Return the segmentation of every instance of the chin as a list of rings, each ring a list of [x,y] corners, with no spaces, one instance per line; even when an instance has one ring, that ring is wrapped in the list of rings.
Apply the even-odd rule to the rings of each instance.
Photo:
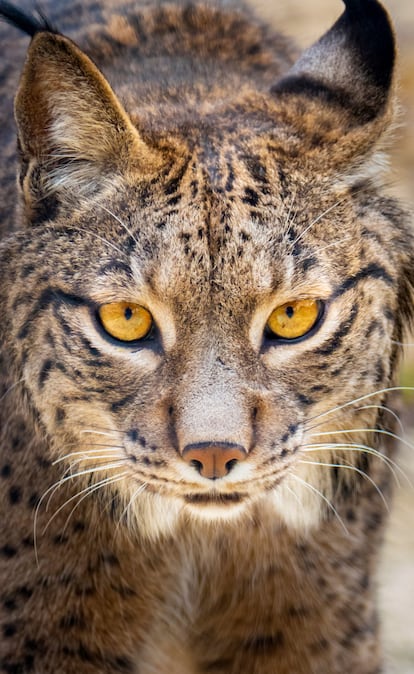
[[[245,495],[236,493],[232,494],[209,494],[203,493],[185,497],[184,516],[195,522],[206,523],[214,525],[216,523],[220,524],[224,522],[233,522],[239,519],[249,511],[252,501]]]

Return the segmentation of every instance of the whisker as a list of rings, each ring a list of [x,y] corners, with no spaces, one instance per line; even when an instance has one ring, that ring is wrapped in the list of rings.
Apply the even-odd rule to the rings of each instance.
[[[388,407],[384,405],[364,405],[366,406],[362,406],[357,410],[370,409],[374,409],[374,408],[388,412],[389,414],[393,416],[400,428],[402,433],[405,434],[405,429],[403,424],[400,418],[396,413],[395,411]]]
[[[90,485],[73,496],[63,504],[48,522],[42,533],[44,533],[51,522],[59,512],[61,510],[73,500],[84,494],[75,505],[72,509],[67,518],[64,526],[62,530],[62,535],[66,530],[72,516],[83,500],[96,491],[106,486],[122,481],[127,474],[127,471],[116,476],[111,476],[93,485]]]
[[[122,521],[125,515],[128,511],[139,494],[143,492],[146,488],[148,484],[148,482],[144,482],[136,489],[130,498],[127,505],[122,512],[119,518],[118,522],[116,526],[115,533],[118,531],[122,523]]]
[[[111,454],[107,454],[97,455],[91,456],[85,455],[70,462],[72,467],[81,463],[85,461],[86,463],[88,460],[93,461],[104,459],[111,460],[112,459],[118,463],[127,462],[129,461],[128,457],[124,456],[119,458],[119,454],[115,453]],[[99,468],[99,464],[95,467]]]
[[[374,409],[383,410],[387,412],[394,417],[400,427],[403,434],[405,434],[405,430],[401,420],[395,411],[385,405],[365,405],[354,408],[356,412],[357,411],[368,409]],[[307,431],[310,430],[314,430],[314,429],[324,425],[327,421],[320,421],[319,423],[308,426],[308,421],[312,421],[310,419],[306,421],[304,425]],[[338,415],[332,419],[340,419],[341,417],[338,413]]]
[[[134,235],[124,222],[115,214],[110,210],[101,204],[99,204],[101,208],[114,218],[121,225],[136,244],[138,245],[138,241]]]
[[[299,505],[303,508],[303,504],[301,503],[300,499],[293,489],[292,489],[287,485],[285,485],[286,490],[293,496]]]
[[[57,491],[63,484],[69,480],[88,472],[92,475],[92,474],[102,472],[114,468],[118,467],[123,461],[121,459],[117,459],[111,463],[113,464],[107,464],[97,465],[93,467],[88,471],[78,471],[77,473],[68,475],[67,474],[72,470],[73,466],[69,466],[61,480],[54,484],[54,488],[50,494],[47,502],[45,508],[45,512],[48,512],[50,505],[52,499]]]
[[[76,230],[86,233],[90,236],[91,234],[102,242],[106,245],[114,250],[119,253],[122,257],[126,257],[126,251],[124,251],[120,248],[114,244],[108,241],[104,238],[89,229],[76,226]]]
[[[75,456],[84,456],[87,458],[94,458],[88,455],[96,454],[102,452],[110,454],[112,452],[115,456],[119,456],[119,451],[118,453],[114,450],[119,449],[123,449],[123,446],[105,445],[100,445],[95,442],[92,446],[96,446],[100,448],[95,450],[88,449],[83,451],[79,451],[71,452],[54,460],[51,465],[56,465],[71,458]],[[107,449],[104,448],[107,447]]]
[[[42,537],[44,535],[53,521],[66,506],[83,494],[85,494],[71,511],[68,518],[66,520],[64,528],[62,529],[62,533],[65,531],[69,520],[73,513],[83,500],[87,496],[97,490],[106,485],[123,480],[127,472],[125,472],[118,475],[112,475],[101,480],[92,485],[89,485],[66,500],[53,514],[49,519],[42,532]]]
[[[356,467],[348,464],[339,464],[316,462],[304,460],[301,460],[300,463],[304,464],[317,465],[326,467],[337,468],[342,468],[350,470],[355,472],[359,474],[368,480],[376,490],[380,497],[383,502],[387,512],[390,512],[389,506],[381,490],[372,478],[367,473]]]
[[[295,474],[293,472],[291,476],[313,492],[322,498],[323,500],[328,506],[334,514],[340,523],[346,534],[349,535],[349,531],[343,521],[336,509],[326,496],[312,485],[307,482]]]
[[[305,449],[302,450],[305,452],[311,452],[328,451],[335,452],[336,450],[363,453],[372,455],[376,457],[386,464],[391,472],[396,482],[397,486],[401,486],[396,471],[398,471],[407,481],[410,486],[413,486],[409,478],[397,463],[374,448],[364,445],[359,444],[325,443],[311,444],[304,445]]]
[[[401,342],[397,340],[391,339],[391,343],[402,347],[413,347],[414,345],[414,343],[406,342]]]
[[[37,549],[37,525],[40,508],[45,498],[49,496],[45,511],[47,512],[50,502],[53,497],[55,492],[68,481],[87,475],[118,467],[118,463],[116,464],[109,464],[80,471],[76,473],[65,476],[52,485],[43,493],[36,506],[34,514],[34,545],[36,561],[38,562]],[[69,467],[66,472],[71,469]]]
[[[396,440],[414,451],[414,444],[405,439],[398,435],[390,431],[382,429],[364,428],[357,428],[355,429],[345,429],[330,431],[321,431],[316,433],[312,433],[308,434],[308,437],[316,437],[347,434],[354,433],[368,433],[381,434]]]
[[[84,429],[80,431],[80,434],[93,434],[100,435],[108,437],[113,437],[113,434],[117,432],[120,433],[120,431],[102,431],[94,429]]]
[[[291,216],[296,198],[296,194],[297,190],[296,187],[295,187],[289,207],[288,212],[286,216],[286,225],[285,229],[288,229],[292,223],[295,217],[297,212],[297,207],[296,209],[292,219],[291,221]]]
[[[339,205],[344,202],[344,198],[336,202],[328,208],[313,220],[296,238],[292,243],[291,247],[293,248],[303,237],[310,229]]]
[[[400,386],[396,386],[394,387],[389,387],[378,390],[353,399],[319,414],[309,418],[307,422],[320,418],[341,410],[356,403],[361,402],[370,398],[374,396],[396,391],[414,391],[414,387]]]
[[[343,243],[348,240],[350,240],[353,238],[350,236],[346,236],[339,240],[333,242],[325,246],[319,247],[318,248],[318,254],[325,250],[335,247],[342,244]],[[305,260],[314,256],[313,250],[310,254],[305,256],[301,257],[301,262],[305,261]]]
[[[0,402],[10,393],[19,385],[24,382],[24,377],[21,378],[9,386],[8,388],[0,398]]]

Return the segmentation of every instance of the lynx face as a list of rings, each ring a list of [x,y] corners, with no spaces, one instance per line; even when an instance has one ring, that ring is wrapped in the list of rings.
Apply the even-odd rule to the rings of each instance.
[[[206,69],[194,92],[160,113],[158,101],[127,97],[123,81],[118,86],[128,114],[93,63],[70,40],[44,31],[33,38],[16,102],[22,165],[20,177],[28,226],[14,236],[3,255],[8,301],[2,300],[6,340],[17,345],[12,366],[23,383],[25,397],[51,445],[51,459],[62,466],[62,476],[99,493],[108,503],[117,498],[118,516],[154,535],[184,516],[214,520],[249,515],[252,505],[264,501],[290,526],[298,528],[316,523],[351,485],[355,490],[378,450],[373,435],[381,427],[386,390],[393,386],[397,348],[408,309],[411,271],[406,218],[392,200],[381,196],[371,177],[379,157],[378,141],[392,119],[393,40],[384,11],[373,1],[365,11],[384,37],[384,54],[363,53],[364,30],[356,27],[353,3],[329,34],[270,87],[269,74],[248,63],[239,88],[221,81],[220,68]],[[201,9],[205,29],[216,15]]]

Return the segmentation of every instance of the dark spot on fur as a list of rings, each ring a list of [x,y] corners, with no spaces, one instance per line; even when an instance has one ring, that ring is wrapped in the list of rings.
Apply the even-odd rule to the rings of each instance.
[[[59,546],[68,543],[70,539],[69,538],[69,537],[62,534],[57,534],[59,535],[54,536],[52,540],[54,544]]]
[[[33,492],[30,496],[28,502],[29,508],[31,508],[31,509],[36,507],[39,501],[39,495],[35,492]]]
[[[111,403],[111,410],[112,412],[116,412],[124,407],[129,403],[133,402],[134,401],[136,396],[133,394],[126,396],[125,397]]]
[[[12,623],[7,623],[3,625],[3,635],[5,638],[9,638],[15,635],[17,631],[17,627],[16,624]]]
[[[21,278],[24,279],[26,278],[35,271],[35,266],[32,264],[26,264],[22,269],[21,274]]]
[[[19,586],[16,591],[20,595],[22,599],[27,600],[32,597],[33,591],[33,590],[26,585],[22,585],[24,586]]]
[[[259,200],[259,196],[257,192],[251,188],[247,187],[244,191],[244,196],[242,200],[245,203],[249,204],[249,205],[254,207],[258,205]]]
[[[127,435],[129,439],[133,442],[137,442],[139,434],[139,432],[138,430],[134,428],[127,431]]]
[[[284,636],[282,632],[278,631],[274,635],[268,636],[259,636],[252,639],[248,641],[243,645],[244,649],[256,653],[263,653],[263,654],[271,652],[276,651],[284,645]]]
[[[297,399],[299,403],[308,406],[314,404],[314,400],[311,398],[305,395],[300,393],[301,394],[297,394]]]
[[[84,629],[87,627],[86,622],[83,616],[77,615],[78,614],[69,613],[64,616],[60,621],[59,625],[61,629],[68,629],[75,628]]]
[[[66,416],[66,413],[64,409],[59,407],[59,408],[56,409],[55,416],[55,420],[57,425],[60,425],[64,420]]]
[[[0,474],[2,478],[6,479],[10,477],[12,473],[12,469],[10,465],[8,464],[4,464],[1,469]]]
[[[100,557],[101,562],[111,567],[120,566],[120,564],[118,558],[112,553],[107,552],[109,553],[102,553]]]
[[[312,256],[307,256],[309,257],[304,258],[301,263],[302,269],[305,273],[307,271],[312,267],[318,264],[318,260],[316,257]]]
[[[10,504],[14,505],[20,503],[20,502],[22,498],[22,492],[19,486],[12,486],[9,491],[9,500]]]

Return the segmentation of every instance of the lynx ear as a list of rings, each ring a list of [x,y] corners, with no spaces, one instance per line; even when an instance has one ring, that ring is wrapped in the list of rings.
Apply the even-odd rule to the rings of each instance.
[[[32,220],[46,219],[57,205],[95,193],[105,184],[105,180],[116,180],[116,176],[134,170],[151,172],[158,160],[153,149],[146,146],[105,79],[88,57],[66,37],[46,32],[35,34],[30,46],[15,103],[15,111],[22,162],[21,180],[28,218]]]
[[[297,117],[305,136],[305,147],[307,137],[309,149],[317,145],[319,150],[339,143],[334,159],[335,163],[341,160],[348,161],[351,155],[365,153],[374,145],[392,118],[391,100],[395,54],[395,42],[392,26],[385,10],[377,0],[344,0],[345,12],[328,32],[302,55],[290,71],[272,89],[286,116]]]

